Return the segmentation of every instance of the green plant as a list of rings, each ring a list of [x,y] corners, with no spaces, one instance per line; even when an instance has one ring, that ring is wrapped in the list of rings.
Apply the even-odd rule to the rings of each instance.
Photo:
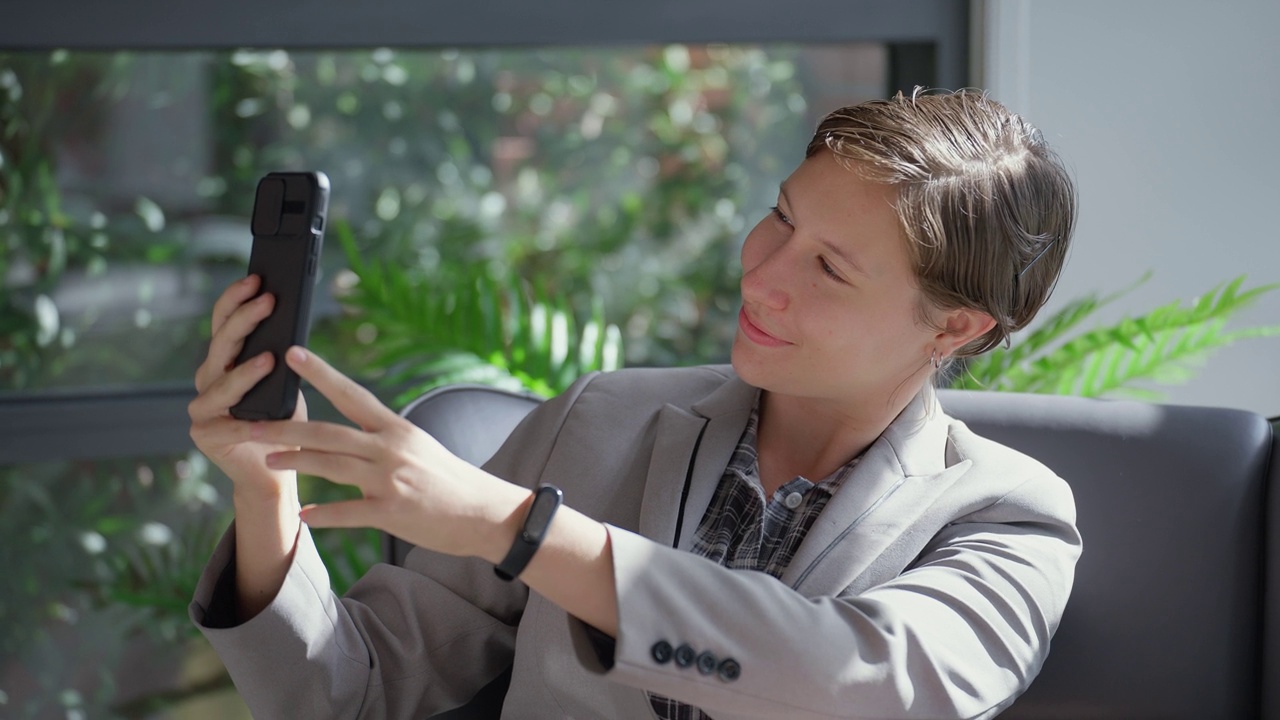
[[[0,391],[25,391],[176,380],[187,382],[208,340],[207,307],[229,278],[243,274],[242,259],[213,218],[247,218],[255,181],[265,170],[317,166],[331,173],[337,191],[330,212],[355,227],[364,257],[377,257],[392,295],[373,297],[374,277],[343,301],[355,312],[350,320],[321,317],[312,343],[353,375],[412,396],[428,374],[437,382],[465,379],[514,383],[551,395],[579,373],[622,363],[621,325],[632,363],[663,364],[712,360],[727,345],[737,285],[734,240],[768,201],[788,150],[807,135],[806,82],[795,47],[522,49],[502,51],[239,51],[224,53],[0,53],[0,277]],[[138,671],[113,661],[133,641],[193,636],[184,603],[228,511],[229,483],[209,469],[202,483],[224,489],[196,512],[178,502],[177,468],[186,457],[0,467],[0,517],[10,518],[0,548],[0,654],[40,679],[30,699],[9,689],[7,714],[37,716],[74,691],[89,716],[150,716],[205,686],[164,690],[119,705],[114,678]],[[145,165],[184,192],[135,196],[131,185],[109,181],[122,138],[146,139],[148,121],[168,109],[209,120],[208,136],[176,156],[162,151]],[[376,532],[318,534],[317,544],[340,592],[378,558]],[[67,648],[48,641],[50,627],[75,635],[77,654],[101,645],[100,682],[81,683]],[[338,499],[347,488],[307,478],[299,485],[307,501]],[[197,312],[162,291],[167,278],[207,302]],[[367,314],[357,304],[365,299],[407,302]],[[153,543],[159,526],[171,529],[170,545]],[[413,294],[440,300],[430,308],[412,304]],[[98,293],[77,306],[66,298]]]
[[[1242,290],[1244,275],[1223,284],[1185,305],[1179,299],[1143,314],[1070,336],[1071,332],[1102,308],[1144,283],[1149,274],[1129,288],[1103,298],[1092,295],[1073,301],[1052,315],[1020,341],[970,361],[951,383],[953,388],[1073,395],[1094,397],[1118,393],[1155,401],[1162,394],[1135,384],[1146,381],[1171,384],[1189,380],[1192,366],[1204,360],[1210,352],[1239,340],[1280,334],[1280,325],[1227,330],[1227,321],[1264,294],[1280,288],[1276,283]]]
[[[434,385],[461,382],[476,382],[527,389],[549,397],[561,391],[583,373],[617,368],[622,358],[621,332],[604,320],[602,304],[595,300],[589,318],[579,326],[569,301],[517,280],[492,279],[481,263],[440,269],[428,275],[388,262],[362,259],[349,228],[340,222],[332,229],[345,251],[355,282],[342,301],[355,312],[356,336],[369,336],[366,370],[373,372],[380,384],[400,389],[391,403],[400,405]]]

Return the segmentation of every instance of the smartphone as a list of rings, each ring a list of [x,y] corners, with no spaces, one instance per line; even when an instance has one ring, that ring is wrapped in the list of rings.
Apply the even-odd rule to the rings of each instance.
[[[251,223],[253,239],[248,272],[261,278],[260,293],[269,292],[276,298],[272,313],[249,334],[236,361],[237,365],[266,351],[273,353],[275,362],[271,373],[254,386],[231,410],[232,416],[241,419],[288,419],[294,414],[299,387],[299,377],[285,363],[284,354],[291,345],[306,345],[310,323],[310,313],[325,225],[330,186],[327,176],[320,172],[272,172],[263,177],[257,187]]]

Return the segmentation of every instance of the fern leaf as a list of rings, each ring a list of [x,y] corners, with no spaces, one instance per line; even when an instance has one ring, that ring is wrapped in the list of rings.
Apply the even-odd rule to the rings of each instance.
[[[1009,352],[995,364],[978,368],[972,379],[964,379],[961,386],[985,386],[999,389],[1032,392],[1051,392],[1093,395],[1114,391],[1132,381],[1155,376],[1170,377],[1169,365],[1190,362],[1200,356],[1237,339],[1270,334],[1265,328],[1251,329],[1252,335],[1223,335],[1221,329],[1227,318],[1279,286],[1267,285],[1241,292],[1243,278],[1238,278],[1195,299],[1189,308],[1178,301],[1165,304],[1140,317],[1124,319],[1112,325],[1087,331],[1036,357],[1034,350],[1019,347]],[[1067,324],[1056,316],[1048,325]],[[1074,303],[1062,315],[1077,312]],[[1037,350],[1046,344],[1039,341]]]
[[[509,383],[514,377],[535,392],[553,395],[585,371],[620,362],[621,332],[605,322],[601,305],[594,303],[591,319],[579,327],[569,302],[552,298],[541,285],[529,289],[517,280],[507,285],[487,277],[478,266],[441,272],[428,280],[400,267],[375,261],[363,262],[354,256],[354,245],[348,238],[343,242],[360,280],[344,302],[357,316],[353,322],[371,322],[379,329],[368,366],[383,373],[378,381],[388,385],[417,379],[477,377],[482,381]],[[443,361],[446,357],[459,353],[470,355],[467,361]],[[497,370],[483,373],[478,368],[481,362]]]

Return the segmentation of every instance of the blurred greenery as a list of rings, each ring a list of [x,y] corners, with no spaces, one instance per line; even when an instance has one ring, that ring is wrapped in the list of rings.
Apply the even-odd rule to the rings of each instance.
[[[355,333],[368,332],[369,357],[360,365],[375,374],[380,385],[399,388],[391,405],[402,406],[432,387],[448,383],[477,382],[513,389],[527,389],[548,398],[566,389],[577,377],[592,371],[618,369],[621,357],[621,337],[617,326],[605,322],[602,304],[598,302],[579,332],[573,311],[566,300],[546,293],[541,282],[528,283],[518,278],[505,284],[471,268],[461,268],[454,273],[439,271],[428,277],[391,263],[361,258],[348,227],[338,222],[333,229],[344,248],[354,281],[342,298],[343,304],[354,311]]]
[[[134,356],[140,338],[157,350],[198,343],[200,326],[186,321],[172,322],[157,308],[156,278],[138,274],[137,268],[168,265],[183,255],[191,230],[167,222],[162,208],[144,195],[134,195],[125,203],[94,203],[91,187],[73,195],[64,190],[61,165],[67,137],[73,139],[72,149],[104,141],[104,115],[101,106],[127,94],[135,64],[132,55],[81,55],[58,51],[50,55],[0,55],[0,274],[6,291],[0,298],[0,391],[102,383],[105,377],[121,383],[147,380],[154,369]],[[127,286],[128,305],[111,317],[103,312],[113,299],[103,293],[126,289],[105,284],[107,273],[114,268],[137,278]],[[84,310],[73,320],[55,299],[69,284],[82,292],[76,305]],[[113,334],[109,343],[91,341],[106,332]],[[91,345],[87,353],[77,346]]]
[[[550,395],[584,370],[618,365],[687,363],[723,359],[733,328],[740,235],[770,206],[778,182],[799,158],[812,123],[806,100],[816,82],[794,48],[668,46],[630,49],[177,53],[0,53],[0,393],[172,381],[187,384],[209,338],[208,310],[223,287],[244,273],[253,188],[263,172],[281,169],[324,169],[333,181],[329,237],[311,341],[318,352],[370,383],[393,405],[432,383],[464,378],[513,383]],[[193,452],[165,457],[13,465],[0,467],[0,554],[7,572],[0,589],[0,702],[5,717],[147,717],[194,694],[225,687],[225,678],[187,678],[180,654],[196,636],[185,611],[200,568],[229,517],[229,482]],[[377,533],[320,532],[320,551],[340,592],[380,557]],[[141,642],[167,661],[168,681],[137,687],[125,661]],[[300,490],[308,502],[348,497],[350,489],[303,477]]]
[[[134,459],[49,462],[0,469],[0,520],[3,524],[0,561],[6,572],[0,578],[0,674],[8,695],[4,717],[46,717],[55,710],[96,709],[99,716],[115,699],[116,674],[125,658],[133,656],[122,639],[135,638],[133,645],[150,647],[144,669],[163,672],[177,667],[176,647],[194,633],[185,613],[200,568],[225,519],[223,497],[211,481],[207,460],[195,451],[171,456]],[[22,692],[24,684],[43,690]]]

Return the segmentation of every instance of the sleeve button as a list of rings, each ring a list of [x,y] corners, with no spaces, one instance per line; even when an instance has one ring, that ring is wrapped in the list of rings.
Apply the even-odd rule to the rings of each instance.
[[[709,651],[705,651],[696,657],[696,666],[699,672],[704,675],[709,675],[715,672],[717,668],[717,657]]]
[[[731,658],[726,658],[720,663],[718,671],[719,677],[726,682],[732,682],[737,680],[741,674],[741,668],[738,662]]]
[[[686,644],[682,644],[674,650],[674,660],[676,665],[682,668],[690,667],[694,662],[696,654],[693,648]]]
[[[665,664],[672,659],[673,652],[673,648],[671,644],[665,640],[660,640],[651,647],[651,657],[659,664]]]

